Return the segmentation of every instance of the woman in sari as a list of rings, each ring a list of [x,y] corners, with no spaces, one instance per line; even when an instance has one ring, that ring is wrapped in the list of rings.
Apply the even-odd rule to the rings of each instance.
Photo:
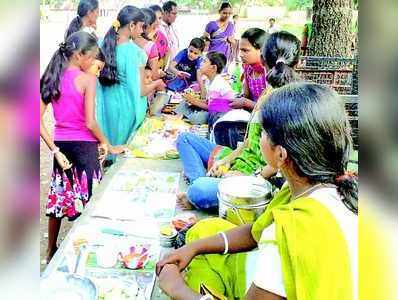
[[[232,52],[231,50],[235,42],[234,39],[234,32],[235,32],[233,23],[229,20],[232,14],[232,8],[230,3],[224,1],[219,9],[220,17],[218,20],[209,22],[206,26],[204,36],[210,38],[210,43],[209,52],[212,51],[223,53],[227,57],[227,61],[231,63],[232,57]]]
[[[243,225],[238,227],[222,219],[216,218],[202,220],[189,230],[186,237],[187,244],[171,253],[157,264],[160,287],[173,299],[206,299],[291,300],[346,300],[357,299],[357,234],[358,190],[357,175],[346,172],[352,145],[349,123],[341,100],[337,94],[328,87],[310,83],[293,83],[273,91],[261,111],[261,121],[262,127],[261,148],[264,159],[273,167],[279,169],[287,181],[268,206],[265,212],[252,224]],[[185,275],[179,273],[186,269]]]

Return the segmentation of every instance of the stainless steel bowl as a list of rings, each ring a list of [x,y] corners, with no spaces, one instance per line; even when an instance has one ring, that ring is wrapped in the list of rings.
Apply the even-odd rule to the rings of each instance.
[[[267,205],[273,197],[272,189],[272,185],[267,181],[261,178],[252,176],[235,176],[233,177],[225,178],[219,183],[218,188],[219,210],[219,216],[229,221],[238,225],[249,223],[253,223],[264,211]]]

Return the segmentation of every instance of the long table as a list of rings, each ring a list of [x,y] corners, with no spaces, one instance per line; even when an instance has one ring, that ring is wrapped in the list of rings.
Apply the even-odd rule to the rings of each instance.
[[[182,165],[180,159],[170,160],[158,160],[134,158],[128,158],[122,157],[117,160],[105,174],[101,183],[97,186],[89,203],[81,216],[75,222],[73,226],[60,246],[57,252],[47,267],[42,274],[41,278],[45,278],[49,276],[58,269],[64,259],[67,245],[72,242],[72,237],[75,231],[79,230],[79,227],[89,224],[94,221],[91,214],[96,208],[112,180],[118,173],[128,170],[134,170],[138,171],[147,169],[152,171],[163,172],[182,172]],[[150,299],[169,299],[160,291],[156,280]],[[179,191],[185,191],[187,187],[181,174],[179,184]],[[160,247],[160,256],[164,255],[172,249],[168,248]],[[206,214],[199,212],[195,212],[199,219],[207,216]],[[177,207],[176,212],[177,213],[181,212]],[[117,199],[115,199],[115,205],[117,205]]]

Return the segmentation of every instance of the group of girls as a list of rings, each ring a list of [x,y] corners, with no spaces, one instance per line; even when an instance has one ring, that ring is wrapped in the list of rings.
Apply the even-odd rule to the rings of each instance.
[[[41,104],[41,123],[40,130],[41,136],[54,156],[54,162],[46,211],[49,218],[47,260],[48,262],[57,250],[57,241],[62,219],[66,216],[70,221],[77,218],[91,197],[93,188],[102,178],[101,162],[123,151],[123,145],[138,128],[145,118],[147,107],[147,96],[165,88],[164,82],[158,78],[161,74],[156,57],[152,54],[157,52],[156,45],[150,38],[159,34],[157,28],[161,11],[157,5],[154,9],[142,9],[129,5],[122,8],[103,39],[99,41],[96,32],[96,25],[99,9],[98,0],[81,0],[78,6],[77,15],[66,31],[65,38],[53,55],[40,80]],[[51,102],[55,123],[53,137],[46,128],[43,119],[47,108]],[[152,72],[151,80],[145,80],[148,65]]]
[[[212,299],[217,298],[263,300],[296,299],[357,299],[357,237],[356,226],[358,209],[357,176],[346,171],[352,146],[349,123],[338,95],[327,87],[301,82],[294,70],[299,58],[300,42],[294,35],[283,31],[268,35],[262,29],[252,28],[243,33],[240,43],[240,54],[244,67],[244,96],[231,101],[230,107],[248,109],[252,114],[245,141],[235,150],[219,146],[192,134],[181,134],[176,144],[183,163],[184,173],[190,184],[187,193],[178,195],[178,202],[184,208],[213,210],[217,208],[217,184],[222,176],[250,175],[256,173],[267,179],[279,171],[286,181],[256,223],[237,226],[219,218],[204,219],[188,230],[185,246],[172,252],[158,262],[156,269],[161,289],[173,299]],[[75,219],[80,215],[102,175],[100,163],[108,154],[119,154],[122,150],[118,145],[124,144],[145,118],[148,95],[165,88],[155,42],[160,10],[124,6],[103,39],[99,42],[94,34],[98,8],[97,0],[82,0],[79,5],[78,15],[67,32],[65,40],[54,53],[40,81],[41,101],[41,135],[55,157],[47,206],[49,240],[47,258],[51,259],[57,249],[57,240],[62,218]],[[210,42],[210,49],[200,70],[214,84],[221,80],[218,76],[227,63],[230,5],[222,4],[220,20],[209,24],[206,28]],[[55,120],[54,138],[49,135],[42,118],[51,102]],[[97,71],[98,78],[90,71],[97,60],[102,61]],[[149,74],[144,70],[151,71],[151,80],[144,80]],[[230,170],[226,175],[220,170]]]

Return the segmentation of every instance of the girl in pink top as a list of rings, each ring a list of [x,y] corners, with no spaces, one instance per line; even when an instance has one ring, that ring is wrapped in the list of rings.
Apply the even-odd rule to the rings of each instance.
[[[163,9],[158,5],[153,5],[149,7],[156,15],[155,27],[156,31],[155,31],[151,40],[155,41],[156,46],[158,51],[159,61],[159,68],[163,70],[164,70],[166,66],[166,62],[168,61],[169,53],[169,48],[168,41],[166,36],[160,28],[161,23],[163,18]]]
[[[266,69],[261,62],[261,49],[269,35],[264,30],[257,28],[250,28],[243,33],[240,42],[240,56],[243,63],[244,91],[243,97],[237,99],[231,103],[231,107],[236,108],[243,108],[252,111],[259,97],[260,97],[267,86],[267,73]]]
[[[141,10],[145,17],[145,21],[143,27],[143,33],[138,37],[134,39],[134,42],[143,49],[147,55],[148,59],[148,65],[152,71],[152,79],[155,80],[159,79],[166,74],[160,69],[159,64],[159,56],[158,49],[156,43],[152,39],[156,31],[157,23],[156,15],[152,10],[148,8],[141,9]]]
[[[100,160],[106,156],[108,152],[117,153],[117,149],[112,148],[98,126],[95,117],[95,104],[96,76],[85,73],[91,66],[98,52],[98,48],[96,38],[87,32],[80,31],[70,35],[54,54],[40,81],[41,102],[40,109],[41,114],[40,135],[54,155],[54,162],[46,213],[49,217],[47,261],[53,256],[57,249],[57,240],[62,218],[66,217],[70,220],[76,219],[81,213],[92,193],[92,187],[101,179]],[[54,138],[51,137],[43,123],[43,117],[50,102],[52,105],[55,122]]]

